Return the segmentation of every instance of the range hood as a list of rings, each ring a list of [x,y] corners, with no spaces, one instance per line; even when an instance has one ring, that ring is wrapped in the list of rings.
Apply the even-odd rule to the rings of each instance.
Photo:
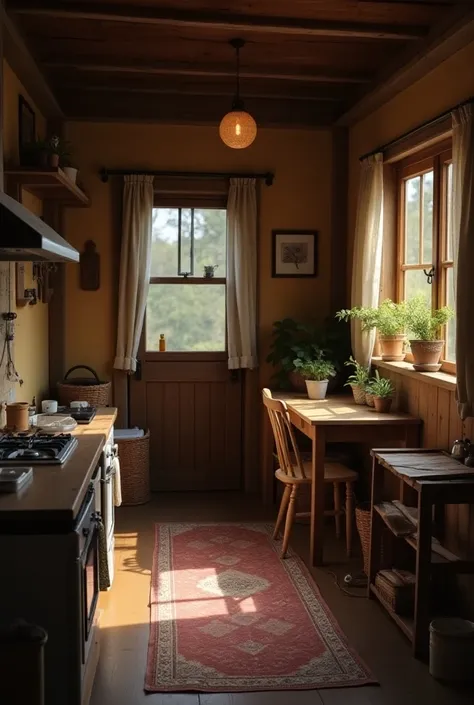
[[[79,252],[50,227],[18,202],[4,193],[0,191],[0,261],[46,261],[79,262]]]

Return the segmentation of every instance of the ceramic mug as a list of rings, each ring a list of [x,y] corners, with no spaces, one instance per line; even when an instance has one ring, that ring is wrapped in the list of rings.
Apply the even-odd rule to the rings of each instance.
[[[58,409],[58,402],[55,400],[43,400],[41,404],[42,412],[45,413],[50,413],[52,414],[57,413]]]

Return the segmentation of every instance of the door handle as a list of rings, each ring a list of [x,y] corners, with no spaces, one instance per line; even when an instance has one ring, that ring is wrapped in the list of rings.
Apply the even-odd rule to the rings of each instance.
[[[142,365],[141,361],[138,357],[136,361],[135,380],[137,381],[141,381],[142,379]]]

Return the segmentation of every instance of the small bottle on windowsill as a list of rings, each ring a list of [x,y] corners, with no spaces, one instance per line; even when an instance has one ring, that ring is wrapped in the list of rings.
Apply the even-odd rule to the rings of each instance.
[[[166,341],[164,333],[160,334],[159,343],[159,351],[161,352],[165,352],[166,350]]]

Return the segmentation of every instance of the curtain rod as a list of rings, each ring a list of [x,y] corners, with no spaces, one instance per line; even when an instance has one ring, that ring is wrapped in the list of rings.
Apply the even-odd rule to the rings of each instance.
[[[272,186],[275,174],[272,172],[259,173],[217,172],[190,172],[168,171],[117,169],[110,169],[102,168],[99,172],[102,181],[106,183],[110,176],[141,175],[147,175],[161,177],[166,177],[171,176],[181,178],[209,178],[213,179],[232,178],[249,178],[262,179],[267,186]]]
[[[456,105],[450,109],[406,132],[380,147],[377,148],[361,156],[359,159],[361,161],[380,152],[384,152],[388,149],[394,146],[408,137],[415,135],[418,132],[425,129],[425,128],[433,126],[450,116],[453,111],[471,103],[474,103],[474,97],[471,97],[466,100]]]

